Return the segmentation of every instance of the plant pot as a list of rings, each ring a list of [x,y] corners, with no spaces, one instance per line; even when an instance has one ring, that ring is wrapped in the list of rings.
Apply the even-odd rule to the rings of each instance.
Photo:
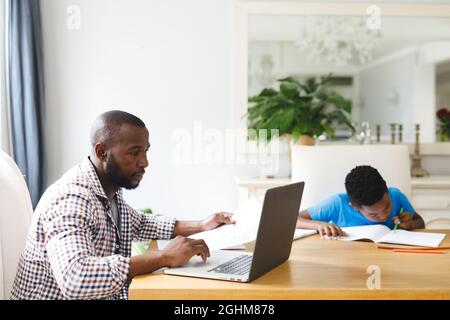
[[[299,139],[296,143],[301,144],[299,145],[310,146],[314,146],[316,143],[316,139],[310,136],[306,135],[301,135]]]
[[[445,133],[447,132],[441,131],[440,130],[439,137],[439,142],[445,142],[450,141],[449,136]]]
[[[291,135],[288,135],[289,143],[289,160],[292,161],[291,155],[292,153],[292,145],[296,144],[306,146],[312,146],[316,145],[316,139],[310,136],[306,135],[301,135],[298,140],[294,142]]]
[[[142,255],[148,250],[151,241],[133,241],[132,244],[132,256],[138,255]]]
[[[289,141],[289,161],[291,164],[291,169],[292,167],[292,146],[295,145],[311,146],[315,146],[316,144],[316,139],[310,136],[306,135],[301,135],[299,139],[295,142],[293,141],[291,136],[289,134]],[[291,171],[289,176],[291,177]]]

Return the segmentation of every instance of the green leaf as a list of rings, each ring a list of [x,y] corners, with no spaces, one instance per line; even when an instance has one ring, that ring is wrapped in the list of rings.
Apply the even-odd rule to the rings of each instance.
[[[300,123],[293,129],[292,136],[293,140],[296,141],[298,140],[300,136],[306,132],[306,130],[305,126],[301,123]]]
[[[279,79],[278,82],[285,82],[295,84],[297,86],[301,86],[303,85],[292,77],[285,77],[287,78]]]
[[[267,100],[267,97],[263,96],[259,96],[259,95],[257,96],[249,97],[248,100],[249,103],[261,103]]]
[[[294,120],[294,110],[292,109],[284,113],[283,118],[283,120],[281,121],[279,129],[280,129],[280,136],[290,132],[290,127],[291,127]]]
[[[142,213],[149,214],[153,214],[152,209],[148,208],[146,208],[138,210],[142,212]]]
[[[270,88],[265,88],[267,89],[263,89],[259,95],[259,96],[268,97],[272,97],[278,94],[279,93],[275,90]]]
[[[294,83],[288,82],[282,82],[280,85],[280,93],[281,93],[287,97],[289,98],[293,98],[298,96],[299,94],[298,86]]]
[[[336,107],[345,111],[348,113],[351,113],[352,106],[351,105],[351,101],[350,101],[339,95],[334,95],[336,94],[329,96],[328,100],[336,106]]]
[[[332,78],[331,74],[318,81],[312,78],[303,83],[291,77],[287,77],[279,80],[280,84],[278,90],[267,88],[262,90],[260,94],[249,98],[248,99],[250,105],[247,111],[247,122],[248,128],[256,130],[256,134],[259,134],[258,130],[263,129],[268,130],[268,138],[271,138],[270,129],[280,129],[280,135],[291,134],[295,141],[303,134],[314,136],[318,136],[325,133],[331,137],[335,135],[333,127],[336,123],[341,123],[354,130],[349,118],[351,110],[351,102],[336,93],[327,93],[326,87]]]

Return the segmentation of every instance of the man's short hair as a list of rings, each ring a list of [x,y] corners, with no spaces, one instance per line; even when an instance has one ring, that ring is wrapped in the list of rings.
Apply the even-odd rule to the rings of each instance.
[[[103,143],[108,144],[119,131],[122,125],[126,124],[138,127],[145,128],[145,123],[140,119],[134,115],[124,111],[116,110],[112,110],[104,113],[97,117],[93,124],[91,129],[90,136],[92,146],[98,143]]]
[[[351,170],[346,177],[345,184],[347,194],[351,203],[357,206],[370,206],[381,200],[388,189],[385,181],[376,168],[366,165],[361,166],[358,166]]]

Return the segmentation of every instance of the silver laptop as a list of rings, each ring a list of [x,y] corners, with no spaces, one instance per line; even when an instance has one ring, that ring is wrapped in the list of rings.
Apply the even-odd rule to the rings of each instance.
[[[261,276],[279,265],[288,259],[290,254],[299,210],[305,182],[301,182],[271,189],[266,192],[253,254],[233,251],[217,250],[212,252],[205,264],[200,257],[193,257],[188,263],[181,267],[175,268],[165,269],[164,273],[172,275],[206,278],[231,281],[245,282],[249,282]]]

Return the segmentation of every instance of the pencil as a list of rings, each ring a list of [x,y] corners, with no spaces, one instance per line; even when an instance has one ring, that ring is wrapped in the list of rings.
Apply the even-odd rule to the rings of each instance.
[[[443,250],[421,250],[403,249],[394,249],[393,252],[402,253],[411,253],[428,254],[444,254],[447,253]]]
[[[395,233],[400,223],[400,222],[399,218],[398,218],[395,223],[394,230],[393,228],[394,233]],[[403,212],[403,208],[401,208],[399,215]]]
[[[434,247],[424,247],[406,246],[397,246],[382,244],[378,245],[379,250],[380,249],[387,249],[394,250],[392,249],[409,250],[445,250],[450,249],[450,246]]]

